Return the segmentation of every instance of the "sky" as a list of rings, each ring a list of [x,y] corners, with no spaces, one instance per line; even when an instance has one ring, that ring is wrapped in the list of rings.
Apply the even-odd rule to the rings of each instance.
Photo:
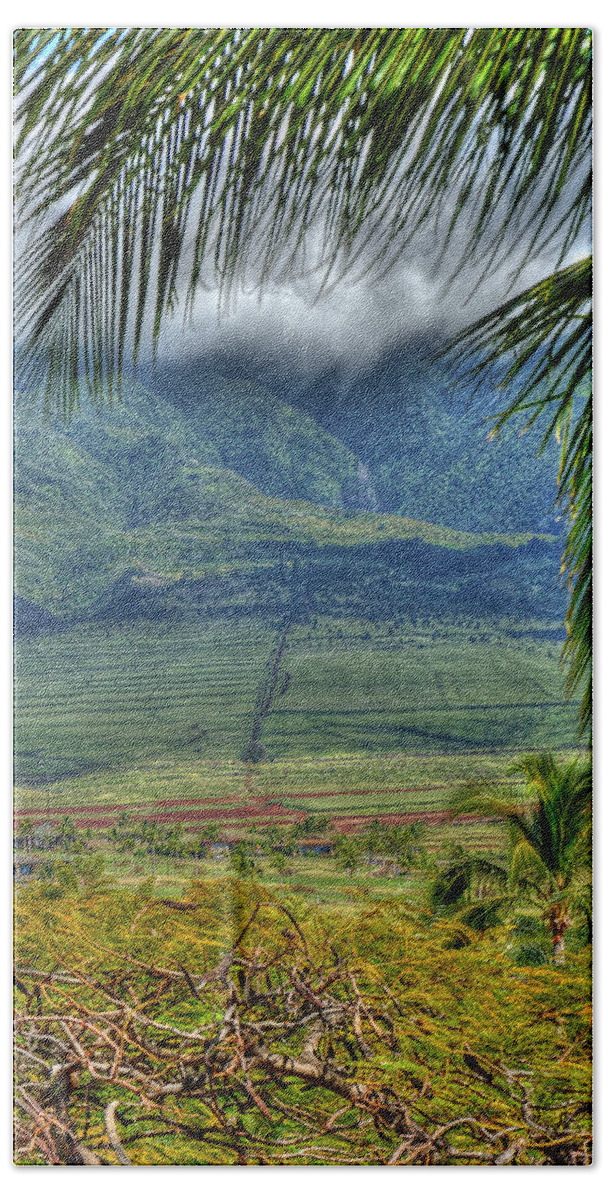
[[[199,291],[192,316],[186,323],[181,308],[166,324],[159,345],[160,361],[196,359],[202,354],[225,351],[243,356],[281,358],[306,373],[316,373],[334,366],[366,367],[393,346],[445,342],[467,325],[506,300],[509,289],[514,295],[553,270],[555,258],[535,259],[527,263],[516,285],[508,288],[516,256],[474,291],[475,273],[465,268],[454,283],[448,283],[454,257],[437,266],[431,253],[413,249],[383,280],[366,279],[355,284],[346,279],[328,295],[316,299],[313,283],[298,279],[267,290],[261,298],[254,288],[239,297],[231,308],[221,307],[217,290]]]

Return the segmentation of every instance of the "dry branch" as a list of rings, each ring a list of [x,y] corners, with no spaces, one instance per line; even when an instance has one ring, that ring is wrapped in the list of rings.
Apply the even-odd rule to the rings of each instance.
[[[428,1039],[432,1009],[423,1001],[398,1000],[377,973],[345,963],[328,947],[313,953],[298,920],[281,905],[296,933],[255,936],[255,949],[247,949],[246,937],[261,919],[259,902],[218,966],[200,976],[200,968],[179,961],[179,970],[118,953],[122,966],[115,972],[65,961],[64,969],[43,975],[26,962],[19,965],[19,978],[45,979],[36,1012],[28,986],[18,987],[16,1017],[18,1119],[15,1129],[17,1161],[99,1165],[108,1144],[119,1165],[138,1164],[145,1145],[161,1145],[161,1138],[179,1138],[188,1162],[265,1163],[491,1163],[501,1165],[535,1163],[583,1164],[590,1159],[590,1134],[575,1126],[563,1106],[544,1107],[534,1073],[485,1058],[492,1086],[471,1077],[460,1052],[454,1069],[460,1112],[443,1104],[440,1079],[419,1079],[414,1067],[384,1075],[381,1065],[404,1053],[415,1061],[418,1044]],[[382,1009],[388,995],[396,1013],[395,1024]],[[141,1011],[153,1001],[161,1021]],[[115,1115],[119,1102],[124,1138],[119,1137]],[[150,994],[150,975],[161,980],[161,988]]]

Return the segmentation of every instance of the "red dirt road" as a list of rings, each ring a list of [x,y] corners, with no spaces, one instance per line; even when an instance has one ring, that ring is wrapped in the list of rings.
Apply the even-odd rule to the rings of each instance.
[[[153,808],[143,800],[134,805],[128,810],[140,819],[146,816],[160,819],[165,812],[172,815],[167,819],[176,820],[188,815],[180,811],[184,809],[195,812],[205,820],[217,820],[227,816],[248,818],[267,817],[282,814],[295,821],[302,820],[306,814],[285,807],[279,793],[249,796],[229,795],[224,797],[176,798],[155,801]],[[397,795],[416,794],[453,788],[456,781],[399,788],[389,788],[325,791],[298,793],[289,792],[289,799],[298,800],[346,797],[365,797],[378,795]],[[29,807],[20,813],[20,818],[59,819],[69,816],[76,820],[105,813],[120,815],[125,807],[109,804],[90,804],[71,809],[59,806]],[[230,813],[225,811],[230,805]],[[365,816],[366,820],[375,818]]]
[[[247,822],[263,824],[299,824],[306,818],[307,813],[287,808],[276,797],[261,795],[244,802],[242,797],[230,796],[221,798],[211,797],[198,800],[181,799],[155,802],[154,807],[141,803],[128,811],[139,820],[146,819],[162,824],[175,823],[195,829],[213,821],[226,825]],[[446,808],[420,812],[388,812],[343,815],[330,818],[330,825],[337,833],[355,833],[377,819],[383,825],[409,825],[418,822],[428,825],[435,825],[454,821],[467,822],[479,820],[476,816],[467,814],[454,818]],[[81,806],[77,809],[44,808],[28,809],[15,816],[15,823],[24,818],[37,819],[42,821],[70,817],[78,828],[102,829],[112,827],[126,808],[107,804]],[[381,789],[338,792],[292,793],[290,798],[299,799],[345,796],[361,796],[421,793],[453,787],[453,783],[394,789]]]

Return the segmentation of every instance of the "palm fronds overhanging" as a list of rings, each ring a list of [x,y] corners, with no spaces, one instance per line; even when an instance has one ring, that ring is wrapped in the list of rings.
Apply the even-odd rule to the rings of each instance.
[[[167,316],[180,300],[189,312],[199,287],[219,285],[224,300],[244,286],[264,286],[284,276],[311,272],[320,290],[340,279],[387,271],[424,227],[437,226],[438,255],[455,252],[454,273],[464,260],[476,267],[478,280],[511,258],[517,242],[519,265],[544,252],[552,253],[558,272],[488,318],[468,342],[491,356],[514,355],[506,374],[522,391],[499,420],[548,412],[548,423],[564,439],[559,488],[571,519],[564,565],[570,587],[568,626],[569,688],[589,678],[590,588],[590,402],[578,411],[575,389],[588,387],[590,368],[587,263],[564,267],[589,219],[591,188],[591,33],[585,29],[219,29],[19,30],[15,36],[17,148],[16,182],[20,221],[29,234],[14,297],[21,383],[46,387],[47,401],[71,412],[82,380],[97,397],[142,353],[154,350]],[[588,684],[582,718],[589,719]]]
[[[186,300],[214,273],[226,290],[252,280],[262,284],[278,273],[322,265],[321,283],[339,275],[387,268],[425,222],[441,218],[446,238],[465,229],[468,260],[492,234],[492,255],[484,254],[480,271],[489,269],[512,250],[513,232],[530,255],[559,238],[560,252],[568,253],[587,217],[590,191],[590,34],[583,30],[348,30],[65,30],[19,32],[16,36],[17,190],[24,212],[37,221],[17,293],[18,318],[29,349],[26,359],[38,378],[42,359],[63,399],[70,398],[81,370],[94,387],[102,374],[120,373],[131,321],[135,354],[140,350],[146,301],[153,300],[152,339],[157,339],[164,314],[175,304],[183,279]]]
[[[541,449],[553,435],[558,438],[560,449],[557,502],[568,515],[568,530],[562,568],[568,583],[567,637],[563,654],[569,662],[566,691],[571,695],[583,684],[580,717],[581,734],[589,727],[591,716],[592,598],[592,399],[591,376],[592,329],[591,294],[591,260],[586,258],[554,273],[463,332],[455,345],[454,363],[462,378],[478,386],[488,380],[496,385],[514,391],[514,399],[496,416],[492,434],[498,434],[509,419],[518,419],[524,431],[540,420],[545,430]]]

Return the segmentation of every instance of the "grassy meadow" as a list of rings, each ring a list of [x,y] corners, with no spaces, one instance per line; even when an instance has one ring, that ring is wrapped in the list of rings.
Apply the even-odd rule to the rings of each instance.
[[[332,836],[361,834],[372,820],[421,819],[425,854],[444,856],[454,840],[469,853],[506,853],[505,833],[497,823],[470,821],[452,827],[446,810],[456,788],[469,780],[505,781],[516,752],[547,745],[563,756],[576,742],[574,708],[562,700],[558,642],[553,628],[435,622],[377,623],[316,617],[307,624],[290,626],[282,654],[272,706],[260,725],[265,757],[255,763],[244,760],[260,690],[278,636],[275,627],[262,619],[81,624],[62,632],[20,639],[17,652],[16,819],[57,822],[67,815],[86,833],[110,877],[134,887],[147,873],[161,894],[176,895],[193,878],[221,879],[227,869],[226,855],[194,862],[187,856],[143,857],[107,837],[117,821],[161,820],[167,830],[178,828],[187,845],[212,826],[218,838],[259,840],[255,867],[267,883],[338,907],[420,893],[421,878],[410,873],[339,867],[334,856],[298,855],[278,868],[264,839],[270,828],[293,830],[307,817],[319,819]]]

